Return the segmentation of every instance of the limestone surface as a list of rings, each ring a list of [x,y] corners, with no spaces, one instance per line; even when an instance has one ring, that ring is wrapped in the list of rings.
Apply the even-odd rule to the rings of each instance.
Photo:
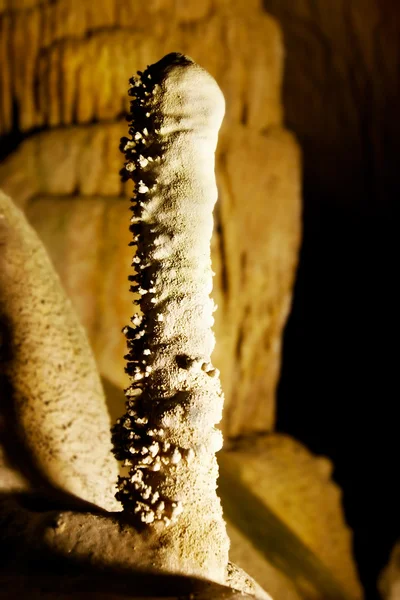
[[[186,562],[197,564],[201,574],[213,580],[224,582],[229,548],[220,501],[216,493],[218,470],[215,453],[222,447],[222,434],[215,426],[222,418],[223,397],[218,372],[210,361],[215,341],[212,329],[214,305],[210,297],[212,282],[210,247],[213,224],[212,214],[217,197],[214,156],[225,105],[223,96],[214,79],[190,58],[178,53],[171,53],[130,80],[129,136],[121,138],[121,150],[126,154],[122,177],[132,179],[134,186],[131,208],[130,229],[136,250],[132,261],[131,288],[138,298],[136,302],[141,314],[135,313],[124,330],[128,348],[126,370],[131,381],[126,390],[126,411],[113,427],[114,454],[130,472],[119,478],[117,498],[135,523],[152,527],[159,522],[166,531],[162,534],[164,550],[171,558],[170,570],[185,569]]]
[[[112,579],[119,580],[122,571],[130,577],[132,587],[129,596],[136,597],[136,589],[143,574],[193,576],[229,585],[222,597],[236,589],[246,591],[264,600],[270,599],[244,572],[228,563],[227,542],[219,501],[215,494],[216,465],[213,448],[191,448],[193,456],[179,455],[182,460],[178,462],[176,449],[169,453],[171,465],[164,482],[153,482],[161,492],[174,492],[182,486],[190,503],[178,527],[171,513],[171,527],[146,530],[136,527],[128,511],[121,512],[113,497],[116,464],[111,454],[109,420],[95,364],[84,333],[63,291],[42,244],[22,213],[6,195],[0,194],[0,310],[1,319],[0,474],[0,595],[10,600],[25,594],[24,587],[32,588],[34,594],[46,579],[46,589],[50,598],[66,597],[54,572],[55,566],[79,573],[79,580],[68,584],[70,594],[77,592],[88,569],[94,586],[100,587],[106,569]],[[192,418],[190,431],[182,430],[182,435],[194,440],[197,426],[200,442],[206,441],[207,433]],[[212,343],[212,336],[207,327],[203,332]],[[210,417],[209,411],[201,409],[206,419]],[[192,387],[202,401],[200,390]],[[191,466],[182,469],[180,462]]]
[[[262,515],[265,509],[260,508],[260,516],[257,507],[266,507],[301,541],[302,549],[291,536],[287,537],[281,526],[276,529],[274,519],[265,522],[264,529],[261,520],[258,526],[259,530],[264,532],[261,542],[264,556],[269,556],[271,563],[280,566],[300,594],[310,598],[347,598],[362,599],[363,593],[352,557],[352,534],[346,523],[341,502],[341,491],[331,478],[333,466],[327,458],[314,456],[300,443],[287,436],[276,433],[254,439],[252,443],[238,443],[234,449],[221,453],[221,475],[232,473],[256,499],[253,520]],[[238,492],[227,490],[227,484],[220,482],[224,487],[223,499],[228,495],[227,502],[236,498],[239,512],[242,499],[238,497]],[[260,582],[267,591],[273,592],[261,574]],[[279,579],[273,578],[275,585],[285,588]],[[320,566],[314,564],[313,554]],[[235,559],[240,563],[240,558],[236,555]],[[257,578],[259,573],[252,572]],[[291,590],[286,587],[286,594]],[[245,569],[248,564],[242,563]]]
[[[216,317],[217,346],[213,357],[225,390],[224,429],[229,436],[273,429],[275,416],[275,390],[279,372],[282,333],[290,303],[300,237],[300,164],[297,144],[282,126],[281,85],[283,61],[283,46],[279,27],[257,0],[232,2],[225,0],[180,3],[170,0],[145,3],[111,0],[60,0],[56,2],[23,0],[0,5],[0,131],[5,134],[14,126],[21,134],[21,143],[0,167],[0,184],[34,220],[89,335],[103,376],[123,388],[123,336],[119,333],[132,311],[126,294],[126,279],[129,269],[125,243],[129,238],[125,219],[126,203],[118,201],[131,195],[132,187],[120,184],[118,172],[122,164],[117,142],[126,130],[121,118],[128,109],[126,82],[132,73],[171,51],[185,52],[201,65],[218,81],[226,100],[226,115],[217,158],[219,197],[216,207],[213,241],[214,296],[219,308]],[[95,276],[83,276],[96,264]]]
[[[0,366],[1,387],[0,406],[1,443],[0,456],[0,489],[8,492],[14,489],[39,488],[46,484],[108,510],[119,509],[113,497],[118,465],[111,455],[110,422],[100,381],[93,356],[83,328],[80,324],[53,268],[43,245],[21,212],[4,193],[0,193],[0,328],[2,340]]]

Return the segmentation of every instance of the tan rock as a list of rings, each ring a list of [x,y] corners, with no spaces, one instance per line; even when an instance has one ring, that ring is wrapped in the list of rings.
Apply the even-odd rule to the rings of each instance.
[[[297,592],[293,583],[289,578],[270,563],[254,546],[249,539],[236,527],[228,521],[227,524],[227,530],[231,542],[230,551],[230,559],[256,580],[259,585],[269,593],[274,600],[301,600],[301,596]]]
[[[234,436],[253,431],[265,431],[273,426],[275,419],[275,392],[280,366],[282,332],[289,310],[300,235],[300,190],[299,153],[292,137],[280,128],[272,129],[267,136],[248,133],[245,127],[230,128],[229,138],[222,137],[219,148],[218,175],[220,198],[215,217],[213,265],[216,276],[214,282],[214,296],[219,309],[215,314],[216,346],[213,359],[221,371],[223,388],[226,396],[224,422],[225,432]]]
[[[129,290],[128,276],[132,257],[132,248],[127,245],[132,238],[128,229],[129,219],[129,207],[127,199],[96,197],[39,197],[30,203],[27,213],[29,218],[49,250],[54,264],[61,277],[68,295],[71,299],[87,331],[96,356],[100,372],[108,379],[120,388],[127,386],[128,379],[124,372],[126,345],[125,338],[121,332],[123,327],[128,324],[134,308]]]
[[[12,126],[11,96],[15,100],[19,126],[23,131],[39,126],[53,126],[112,119],[120,115],[122,107],[127,106],[126,83],[134,70],[154,62],[166,53],[177,50],[189,54],[218,80],[228,100],[228,114],[258,130],[279,123],[282,115],[279,97],[282,66],[282,48],[279,30],[274,20],[263,12],[258,2],[247,3],[245,12],[239,4],[218,0],[211,11],[209,2],[192,2],[183,8],[175,1],[139,3],[102,0],[95,4],[90,0],[62,0],[56,3],[30,3],[13,6],[12,19],[8,7],[4,8],[0,26],[2,77],[1,95],[3,108],[0,133],[6,133]],[[204,53],[205,45],[211,49]]]
[[[262,9],[260,2],[189,2],[183,7],[174,0],[161,0],[140,4],[135,1],[100,0],[94,9],[92,0],[63,0],[53,3],[20,0],[11,14],[6,2],[0,20],[1,86],[0,95],[0,133],[9,131],[16,116],[21,130],[27,131],[39,126],[45,130],[28,137],[0,167],[0,185],[21,206],[29,206],[28,213],[42,235],[72,299],[89,333],[102,374],[117,385],[124,386],[122,326],[127,323],[131,308],[127,293],[128,255],[127,204],[114,199],[131,196],[131,185],[122,185],[118,174],[123,162],[118,150],[119,138],[127,132],[127,124],[119,119],[128,106],[127,79],[137,70],[173,49],[188,53],[214,76],[224,93],[227,107],[225,123],[218,150],[217,171],[220,198],[215,215],[216,225],[213,241],[214,294],[220,310],[215,314],[217,345],[214,355],[226,394],[224,431],[233,436],[257,430],[265,431],[274,427],[275,391],[279,371],[281,336],[290,303],[300,235],[300,174],[299,155],[295,142],[281,126],[280,88],[282,72],[282,42],[279,27]]]
[[[352,544],[351,533],[344,520],[340,490],[331,478],[332,466],[328,459],[314,456],[300,444],[287,436],[274,434],[254,439],[253,445],[247,443],[233,451],[222,453],[219,460],[221,473],[220,485],[221,495],[227,516],[236,527],[244,524],[234,522],[229,506],[233,501],[237,517],[242,518],[240,511],[241,502],[246,501],[245,513],[252,513],[253,524],[258,523],[254,531],[258,537],[255,542],[272,564],[278,565],[298,589],[302,597],[313,598],[362,598],[362,591],[352,557]],[[267,592],[271,592],[266,581],[261,578],[260,583],[264,585]],[[252,531],[252,523],[247,522],[248,531]],[[242,498],[241,489],[245,490]],[[235,479],[238,486],[235,490]]]
[[[84,504],[78,504],[78,510],[31,511],[15,498],[4,498],[0,499],[2,518],[0,522],[0,549],[6,558],[0,566],[0,599],[5,600],[19,600],[27,597],[35,599],[43,598],[43,588],[50,600],[62,600],[81,598],[83,589],[98,599],[110,600],[122,598],[141,600],[148,598],[154,600],[166,597],[176,600],[193,597],[203,600],[221,600],[251,598],[255,600],[271,600],[270,596],[248,575],[233,563],[228,563],[222,585],[204,577],[203,565],[194,556],[192,560],[181,562],[164,543],[163,531],[155,528],[144,533],[134,528],[121,513],[89,512]]]
[[[95,362],[84,331],[62,289],[61,284],[38,237],[21,212],[8,197],[0,192],[0,306],[2,342],[0,404],[0,488],[5,491],[26,486],[20,475],[24,475],[33,487],[51,486],[108,510],[120,508],[113,496],[118,471],[116,462],[111,453],[110,422]],[[15,469],[19,475],[13,476]]]

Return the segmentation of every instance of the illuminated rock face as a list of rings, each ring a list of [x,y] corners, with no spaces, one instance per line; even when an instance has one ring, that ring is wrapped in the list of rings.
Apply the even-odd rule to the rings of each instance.
[[[228,520],[235,525],[234,516],[231,511],[233,497],[243,513],[249,507],[247,531],[259,553],[253,548],[251,556],[243,556],[243,546],[237,538],[238,530],[233,530],[231,558],[259,581],[274,598],[283,593],[283,582],[273,574],[264,575],[260,561],[262,554],[269,556],[270,565],[278,566],[285,575],[301,597],[362,600],[363,592],[352,556],[352,533],[346,524],[342,503],[341,490],[332,478],[333,464],[324,457],[314,456],[300,443],[285,435],[275,433],[253,440],[252,444],[240,442],[229,452],[222,451],[219,461],[221,474],[220,493]],[[250,494],[241,496],[238,490],[230,492],[227,481],[238,480]],[[262,533],[257,540],[252,529],[252,523],[258,523],[257,528]],[[286,527],[286,532],[274,520],[274,516]]]
[[[46,244],[64,284],[87,329],[102,373],[121,388],[127,384],[123,374],[125,341],[120,332],[131,316],[132,308],[126,282],[131,259],[130,236],[127,226],[127,198],[131,196],[131,185],[121,185],[118,171],[123,163],[116,144],[127,128],[120,116],[127,108],[125,91],[127,78],[136,70],[154,61],[163,53],[179,49],[186,52],[210,71],[220,84],[227,101],[227,113],[217,153],[217,174],[220,197],[216,207],[213,243],[214,296],[218,306],[215,329],[218,342],[212,360],[220,370],[226,398],[223,428],[228,435],[264,431],[273,427],[276,383],[279,369],[281,335],[289,307],[300,234],[299,151],[292,137],[282,126],[280,87],[282,64],[282,42],[278,27],[256,1],[236,2],[185,2],[185,10],[177,11],[172,1],[149,3],[80,0],[52,3],[18,0],[10,14],[0,2],[0,68],[2,72],[0,123],[3,133],[11,129],[12,97],[16,98],[15,122],[27,138],[0,168],[0,183],[26,211]],[[39,134],[33,128],[44,128]]]
[[[123,504],[123,512],[112,512],[113,503],[108,502],[116,469],[109,448],[108,414],[85,337],[64,294],[41,242],[21,212],[4,194],[0,194],[1,246],[0,310],[4,321],[2,331],[9,333],[1,368],[10,384],[9,397],[2,393],[0,409],[8,402],[14,407],[7,421],[18,424],[18,435],[11,442],[12,451],[29,446],[29,458],[39,466],[46,488],[32,482],[26,496],[41,491],[45,497],[60,489],[51,511],[41,508],[35,516],[8,485],[0,500],[0,531],[1,551],[10,544],[9,563],[2,566],[3,575],[12,576],[12,568],[22,563],[26,572],[35,564],[46,573],[46,556],[62,563],[68,557],[83,574],[86,567],[127,570],[134,577],[135,569],[199,577],[269,597],[228,560],[228,542],[220,501],[216,493],[217,466],[215,453],[222,446],[222,434],[215,427],[222,415],[223,397],[217,371],[210,362],[214,344],[211,257],[212,212],[217,196],[214,168],[215,150],[225,102],[216,82],[206,71],[181,54],[170,54],[132,82],[130,139],[121,140],[126,157],[124,174],[132,174],[135,185],[130,229],[137,249],[133,261],[136,271],[131,280],[140,299],[141,316],[135,314],[125,332],[129,347],[126,370],[130,377],[125,413],[111,430],[115,456],[128,462],[129,475],[119,477],[117,498]],[[61,510],[73,500],[78,511]],[[16,481],[24,471],[15,463]],[[0,456],[7,456],[6,444]]]
[[[112,496],[118,470],[111,453],[110,422],[96,365],[85,334],[38,237],[19,209],[15,207],[10,199],[0,192],[0,306],[2,345],[4,350],[0,364],[0,420],[1,424],[0,457],[0,491],[8,491],[51,486],[108,510],[118,510],[119,505]]]
[[[44,241],[90,337],[102,375],[121,388],[126,386],[123,370],[124,339],[120,332],[133,311],[125,285],[131,259],[127,245],[131,236],[126,226],[126,198],[131,196],[131,185],[121,185],[118,174],[122,163],[117,146],[126,126],[120,115],[129,108],[125,93],[126,82],[133,72],[171,51],[183,51],[201,64],[218,82],[226,99],[226,115],[217,153],[217,179],[219,191],[212,248],[215,300],[218,305],[215,328],[217,343],[212,359],[219,369],[226,399],[222,427],[229,436],[272,429],[275,415],[275,391],[280,363],[281,336],[289,308],[300,235],[300,182],[298,149],[291,135],[283,129],[280,90],[282,70],[282,42],[278,25],[262,10],[260,2],[189,2],[180,11],[174,2],[140,3],[105,0],[98,2],[65,0],[55,3],[20,2],[17,11],[2,10],[0,24],[2,84],[1,134],[11,130],[12,118],[11,97],[15,98],[14,122],[28,137],[0,168],[0,184],[25,210]],[[36,126],[45,129],[39,133],[32,133]]]
[[[128,347],[126,371],[130,378],[130,385],[126,390],[126,411],[113,428],[114,454],[129,470],[128,475],[119,478],[117,498],[138,525],[164,525],[163,543],[181,563],[194,554],[198,564],[207,565],[215,580],[224,581],[229,547],[220,501],[215,491],[218,471],[215,453],[222,445],[222,434],[214,427],[222,418],[223,397],[218,372],[210,362],[215,340],[212,330],[214,305],[210,297],[212,282],[210,247],[213,224],[212,213],[217,197],[214,167],[218,133],[224,113],[224,99],[215,81],[205,70],[183,55],[171,53],[130,81],[131,102],[129,136],[121,139],[121,147],[125,154],[124,176],[134,181],[130,230],[136,251],[133,260],[132,290],[139,296],[137,304],[142,314],[135,314],[124,330]]]

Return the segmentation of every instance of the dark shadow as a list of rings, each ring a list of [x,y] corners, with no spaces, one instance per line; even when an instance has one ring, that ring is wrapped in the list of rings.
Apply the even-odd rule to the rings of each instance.
[[[108,410],[110,417],[111,423],[114,424],[125,412],[125,402],[126,400],[123,389],[120,388],[114,384],[108,379],[104,377],[101,378],[103,388],[105,395]]]
[[[239,600],[247,598],[257,598],[240,593],[218,584],[187,577],[141,572],[99,569],[71,566],[64,561],[60,562],[52,561],[45,566],[35,565],[31,569],[27,568],[4,576],[0,574],[0,600],[20,600],[25,597],[33,600],[46,598],[59,600],[96,598],[96,600],[116,600],[120,598],[142,599],[147,598],[155,600],[166,597],[170,600]]]
[[[92,556],[79,557],[73,552],[69,555],[57,555],[55,549],[46,548],[46,533],[53,523],[57,523],[59,507],[42,514],[43,520],[37,520],[34,513],[25,507],[23,495],[0,495],[0,598],[10,600],[45,598],[63,599],[72,598],[92,598],[108,600],[119,598],[168,598],[178,600],[224,600],[248,597],[229,588],[212,582],[191,577],[163,574],[152,570],[152,565],[144,568],[124,567],[118,565],[118,556],[107,555],[107,544],[105,544],[104,562],[115,560],[116,566],[99,566],[92,564]],[[112,513],[106,517],[122,524],[123,515]],[[145,553],[146,547],[146,538],[137,541]],[[138,562],[143,562],[140,547],[137,551],[133,546],[132,552],[139,551]]]
[[[323,0],[264,0],[265,9],[277,18],[283,30],[286,56],[283,97],[287,125],[299,138],[304,160],[304,235],[293,305],[284,340],[283,366],[278,397],[278,428],[299,439],[315,453],[327,455],[335,464],[334,477],[342,489],[347,521],[354,532],[355,555],[368,600],[377,600],[376,582],[394,543],[400,535],[400,490],[397,480],[399,450],[398,437],[397,315],[399,302],[396,279],[399,253],[397,207],[400,190],[398,159],[400,147],[400,121],[398,117],[400,94],[400,6],[391,0],[338,1],[329,5]]]
[[[43,490],[50,490],[52,487],[34,460],[32,453],[28,447],[23,437],[15,408],[14,393],[12,386],[6,376],[2,373],[0,367],[0,446],[3,450],[4,456],[7,464],[14,470],[22,474],[29,484],[32,489]],[[8,363],[13,360],[12,351],[12,345],[11,341],[12,337],[11,324],[4,314],[0,316],[0,333],[1,337],[0,358],[0,365]]]
[[[234,459],[230,458],[230,453],[234,457],[234,452],[223,452],[218,455],[220,475],[218,482],[218,491],[221,498],[225,517],[250,540],[252,545],[264,556],[267,562],[284,574],[295,587],[301,598],[320,598],[326,600],[350,600],[351,598],[321,560],[299,538],[248,486],[238,479],[237,468]]]

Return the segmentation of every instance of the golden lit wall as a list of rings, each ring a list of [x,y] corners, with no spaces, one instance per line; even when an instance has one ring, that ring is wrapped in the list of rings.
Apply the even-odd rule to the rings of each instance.
[[[288,314],[300,237],[300,186],[299,153],[292,136],[282,127],[281,87],[283,51],[280,31],[275,21],[263,12],[259,2],[136,2],[63,0],[59,2],[20,2],[11,9],[4,5],[0,14],[1,64],[0,134],[19,133],[20,146],[0,168],[0,186],[22,205],[44,240],[65,285],[87,329],[103,376],[120,388],[126,383],[123,367],[124,339],[120,332],[132,313],[126,282],[130,263],[127,202],[131,186],[122,186],[118,173],[122,163],[117,141],[127,128],[122,116],[128,105],[127,82],[131,74],[174,49],[189,54],[217,79],[226,97],[227,111],[218,151],[218,177],[220,193],[213,244],[215,298],[217,303],[215,364],[220,368],[226,397],[224,428],[229,435],[271,430],[275,419],[275,393],[280,364],[282,330]]]

